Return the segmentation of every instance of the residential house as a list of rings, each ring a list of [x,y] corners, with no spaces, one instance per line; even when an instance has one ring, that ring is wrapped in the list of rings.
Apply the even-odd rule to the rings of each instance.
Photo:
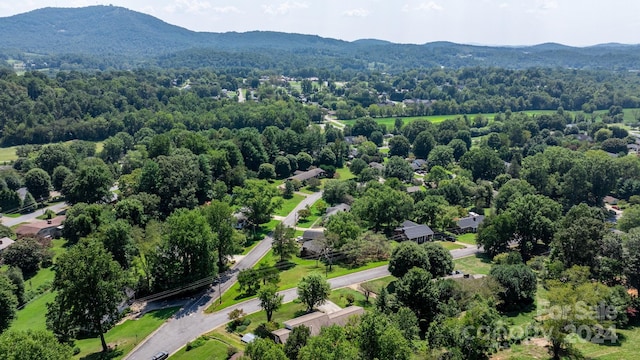
[[[345,203],[341,203],[326,209],[325,219],[326,219],[338,213],[343,212],[349,212],[351,209],[350,205],[349,205]]]
[[[58,216],[54,218],[49,220],[40,220],[25,224],[17,228],[15,232],[18,237],[36,236],[53,238],[58,238],[62,236],[63,223],[67,216]]]
[[[468,217],[460,218],[457,222],[457,228],[458,226],[457,232],[462,233],[466,233],[470,232],[474,233],[477,232],[479,225],[483,222],[485,217],[476,213],[470,212]]]
[[[423,159],[416,159],[412,161],[411,160],[410,165],[414,172],[423,173],[427,172],[427,161]]]
[[[619,199],[616,198],[612,196],[605,196],[603,199],[604,203],[611,205],[616,205],[619,203]]]
[[[0,238],[0,252],[1,252],[12,245],[12,244],[16,242],[12,239],[7,237],[2,237],[4,238]]]
[[[420,224],[407,220],[401,224],[401,226],[395,229],[394,239],[400,241],[405,241],[407,240],[414,241],[420,244],[433,239],[434,232],[429,226]]]
[[[350,306],[336,312],[330,313],[314,312],[283,322],[284,328],[273,331],[272,334],[276,343],[286,343],[291,331],[295,328],[303,325],[309,327],[311,336],[317,336],[323,327],[335,325],[344,326],[352,316],[358,316],[364,314],[364,308],[357,306]]]
[[[297,172],[297,174],[286,179],[290,181],[293,180],[297,180],[301,182],[301,183],[305,183],[307,181],[312,178],[321,178],[326,176],[326,172],[322,169],[318,168],[315,168],[310,170],[302,172]]]
[[[233,214],[233,218],[234,217],[236,221],[235,222],[234,227],[238,230],[244,229],[248,224],[248,218],[245,213],[241,210]]]
[[[381,164],[377,162],[370,162],[369,165],[371,168],[381,171],[379,172],[383,172],[385,168],[384,165]]]
[[[423,187],[421,186],[411,186],[406,188],[406,192],[410,194],[413,193],[423,191]]]
[[[309,258],[315,258],[320,256],[325,250],[327,248],[325,239],[324,230],[307,230],[303,232],[302,237],[300,241],[302,242],[301,249],[301,257]]]

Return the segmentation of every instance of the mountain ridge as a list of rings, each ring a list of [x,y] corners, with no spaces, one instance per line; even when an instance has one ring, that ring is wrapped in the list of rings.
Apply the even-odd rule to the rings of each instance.
[[[348,41],[312,35],[270,31],[228,32],[196,32],[164,21],[147,14],[112,5],[97,5],[79,8],[65,8],[49,7],[7,17],[0,18],[0,31],[3,35],[0,45],[0,56],[18,58],[26,53],[44,55],[57,58],[71,54],[94,58],[95,63],[108,58],[111,66],[125,67],[135,63],[156,64],[162,66],[177,66],[188,61],[195,66],[205,65],[213,57],[215,66],[229,66],[275,68],[308,66],[343,67],[359,70],[376,70],[389,71],[402,68],[431,67],[497,66],[511,68],[520,68],[536,66],[580,68],[605,68],[615,70],[632,69],[640,64],[640,46],[610,43],[584,47],[575,47],[554,43],[547,43],[530,46],[498,46],[459,44],[447,41],[438,41],[421,44],[399,44],[377,39],[363,39]],[[162,63],[169,58],[176,59],[171,64]]]

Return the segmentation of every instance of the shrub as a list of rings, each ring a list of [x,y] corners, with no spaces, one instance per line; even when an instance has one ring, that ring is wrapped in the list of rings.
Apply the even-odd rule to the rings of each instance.
[[[205,344],[207,340],[207,339],[202,336],[191,342],[188,342],[186,346],[186,351],[189,351],[193,349],[197,348]]]

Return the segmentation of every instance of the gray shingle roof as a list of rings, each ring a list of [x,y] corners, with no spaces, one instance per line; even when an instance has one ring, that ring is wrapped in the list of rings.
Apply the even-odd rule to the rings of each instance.
[[[435,235],[432,229],[426,225],[418,224],[414,222],[407,220],[401,224],[401,227],[397,230],[403,231],[407,239],[411,240],[423,237]]]
[[[475,214],[477,215],[472,215],[464,218],[460,218],[457,222],[458,227],[462,229],[469,229],[467,228],[477,229],[478,227],[483,221],[485,217],[483,215],[479,215]]]

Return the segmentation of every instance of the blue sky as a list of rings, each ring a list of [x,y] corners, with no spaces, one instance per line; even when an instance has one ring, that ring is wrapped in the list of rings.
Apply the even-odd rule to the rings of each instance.
[[[580,46],[611,42],[640,44],[640,1],[633,0],[405,0],[239,0],[114,0],[107,2],[84,0],[33,0],[11,1],[0,0],[0,18],[47,6],[68,7],[111,4],[150,14],[170,23],[193,30],[214,32],[264,30],[311,34],[351,41],[364,38],[373,38],[402,43],[420,44],[435,41],[448,41],[470,44],[503,45],[527,45],[551,42]]]

